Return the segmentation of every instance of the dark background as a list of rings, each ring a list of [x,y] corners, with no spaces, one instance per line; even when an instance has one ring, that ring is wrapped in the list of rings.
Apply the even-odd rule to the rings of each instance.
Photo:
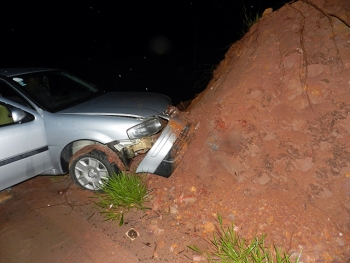
[[[276,9],[282,6],[283,2],[272,0],[260,2],[249,0],[237,1],[233,0],[153,1],[124,1],[120,3],[90,0],[84,1],[63,1],[30,2],[24,3],[14,2],[1,8],[1,18],[2,29],[0,67],[50,67],[64,69],[97,85],[104,90],[161,92],[170,96],[175,104],[192,98],[204,89],[212,76],[212,72],[223,58],[229,47],[243,35],[244,28],[243,15],[253,16],[269,7]]]

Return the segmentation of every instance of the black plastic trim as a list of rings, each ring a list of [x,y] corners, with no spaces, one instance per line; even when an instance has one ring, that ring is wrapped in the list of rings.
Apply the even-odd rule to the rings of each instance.
[[[46,146],[35,150],[20,154],[16,156],[0,161],[0,166],[3,166],[29,157],[43,152],[48,151],[48,146]]]
[[[163,160],[159,165],[155,171],[154,174],[156,174],[163,177],[168,178],[174,171],[176,167],[174,167],[174,162],[175,161],[171,160],[171,152],[170,150]]]

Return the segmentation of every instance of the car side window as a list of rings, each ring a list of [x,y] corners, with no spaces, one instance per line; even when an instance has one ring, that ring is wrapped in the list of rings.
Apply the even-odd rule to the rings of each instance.
[[[34,120],[35,116],[32,114],[16,107],[0,102],[0,127],[3,126],[17,123],[20,124],[26,123]]]
[[[0,105],[0,126],[1,126],[13,123],[13,118],[12,120],[11,113],[9,111],[9,110],[5,105],[1,104]]]
[[[8,83],[1,79],[0,80],[0,96],[13,101],[20,104],[30,107],[30,105],[14,90]]]

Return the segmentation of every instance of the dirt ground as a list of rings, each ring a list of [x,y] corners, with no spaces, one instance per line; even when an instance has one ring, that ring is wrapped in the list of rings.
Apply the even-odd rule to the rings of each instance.
[[[91,192],[78,189],[66,175],[55,179],[49,177],[38,177],[14,187],[14,198],[0,205],[0,262],[117,262],[205,262],[204,258],[189,249],[187,245],[197,245],[203,249],[211,247],[207,241],[216,230],[218,214],[222,215],[225,224],[235,223],[235,232],[247,239],[266,233],[266,245],[273,244],[282,248],[295,259],[300,256],[300,262],[350,262],[350,27],[350,3],[346,0],[313,0],[292,2],[274,12],[267,12],[240,41],[234,43],[214,72],[213,77],[206,90],[193,100],[188,110],[198,122],[196,136],[182,162],[173,175],[167,179],[152,175],[147,175],[149,187],[153,189],[154,197],[149,205],[153,209],[146,212],[132,212],[126,216],[124,225],[120,227],[114,222],[105,221],[94,206]],[[124,234],[132,228],[140,235],[132,241]]]

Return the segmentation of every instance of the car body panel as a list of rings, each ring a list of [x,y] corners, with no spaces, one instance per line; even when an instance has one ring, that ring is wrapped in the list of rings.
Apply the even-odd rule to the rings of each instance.
[[[0,143],[1,147],[0,156],[0,190],[6,188],[40,174],[53,168],[48,148],[45,132],[43,120],[39,114],[32,110],[28,109],[28,114],[32,114],[35,118],[31,121],[23,123],[15,123],[6,125],[0,129]],[[10,102],[0,97],[0,102],[8,104]]]
[[[108,115],[113,115],[131,117],[146,117],[158,114],[165,111],[167,107],[171,102],[171,101],[168,97],[161,94],[153,93],[125,92],[108,92],[98,97],[77,105],[61,111],[58,113],[63,113],[72,114],[76,113],[83,114]]]
[[[179,112],[178,108],[172,107],[169,112],[169,122],[156,142],[145,157],[140,163],[136,172],[144,172],[158,174],[168,178],[176,168],[183,157],[187,149],[194,137],[195,130],[198,128],[198,124],[193,120],[191,116],[187,116]],[[153,165],[157,162],[157,166]]]
[[[163,160],[166,155],[171,149],[173,145],[176,140],[176,135],[172,130],[170,126],[167,126],[163,131],[161,136],[160,137],[143,160],[142,161],[138,167],[136,171],[137,173],[141,172],[150,173],[154,173],[158,166],[154,166],[153,164],[156,163],[160,164]]]
[[[141,122],[133,118],[129,118],[112,116],[107,116],[99,115],[97,119],[95,115],[82,115],[76,114],[72,115],[66,114],[51,113],[45,112],[44,120],[45,119],[46,134],[48,143],[52,157],[53,163],[57,173],[63,173],[62,167],[60,167],[60,160],[58,157],[62,151],[69,143],[80,140],[86,140],[95,141],[103,144],[107,144],[117,140],[123,140],[128,139],[126,132],[127,129]]]

